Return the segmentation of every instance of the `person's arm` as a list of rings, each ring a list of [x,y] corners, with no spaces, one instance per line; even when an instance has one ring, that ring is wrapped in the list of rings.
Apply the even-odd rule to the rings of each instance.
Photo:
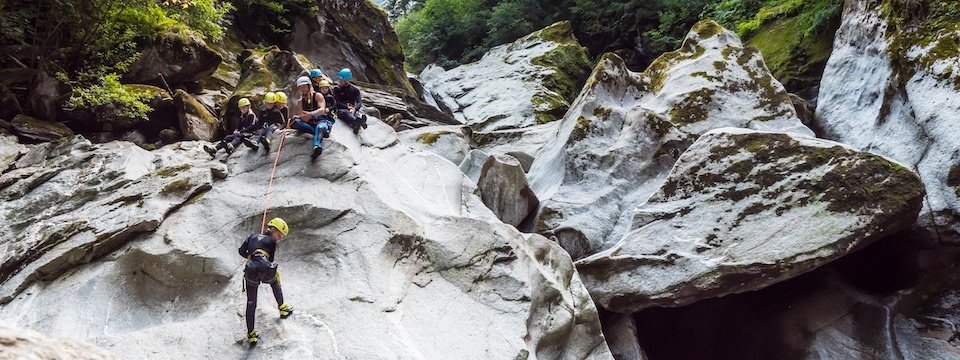
[[[359,88],[354,87],[355,91],[355,95],[354,104],[355,111],[359,111],[361,109],[362,105],[362,94]]]
[[[248,243],[250,239],[249,236],[240,246],[238,250],[240,256],[245,258],[249,257],[248,244]]]
[[[240,130],[241,133],[249,133],[255,130],[258,121],[259,121],[255,114],[251,113],[247,118],[253,118],[249,121],[247,126]]]
[[[325,99],[321,93],[316,92],[313,96],[317,104],[317,109],[311,112],[309,112],[310,116],[316,116],[323,115],[327,113],[327,111],[325,103]]]

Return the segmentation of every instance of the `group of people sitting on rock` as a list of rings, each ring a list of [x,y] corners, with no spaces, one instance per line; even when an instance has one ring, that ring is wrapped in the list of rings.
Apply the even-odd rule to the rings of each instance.
[[[240,111],[239,127],[223,138],[215,147],[203,146],[204,150],[214,159],[221,148],[229,155],[242,143],[256,151],[262,146],[269,153],[271,143],[270,139],[275,131],[285,127],[313,135],[313,151],[310,159],[315,159],[323,153],[323,139],[329,137],[333,126],[338,118],[350,126],[355,134],[359,134],[360,130],[367,128],[367,117],[360,112],[362,105],[362,98],[360,90],[352,84],[353,74],[349,68],[343,68],[338,74],[340,80],[335,87],[319,68],[303,73],[295,82],[300,96],[295,105],[293,118],[289,117],[286,94],[282,92],[268,92],[263,95],[263,105],[258,115],[251,110],[251,101],[247,98],[239,99],[237,105]]]

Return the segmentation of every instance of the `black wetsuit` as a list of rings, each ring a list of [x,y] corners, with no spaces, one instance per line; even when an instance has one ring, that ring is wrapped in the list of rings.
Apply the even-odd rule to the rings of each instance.
[[[332,88],[332,93],[335,100],[335,106],[337,118],[345,122],[355,130],[362,126],[364,121],[356,116],[359,112],[362,106],[362,98],[360,90],[355,86],[350,83],[345,86],[337,86]],[[348,109],[351,104],[355,107],[353,113]]]
[[[238,249],[240,256],[248,259],[244,271],[244,278],[247,295],[246,318],[247,329],[248,333],[254,329],[254,324],[257,301],[258,286],[262,283],[268,283],[271,287],[278,305],[284,304],[277,264],[273,263],[277,247],[276,241],[267,234],[255,234],[247,238]]]
[[[232,133],[224,137],[224,139],[217,145],[217,149],[224,148],[226,143],[230,143],[235,148],[241,143],[243,138],[251,135],[255,129],[254,126],[259,122],[255,114],[252,111],[247,114],[241,114],[238,130],[239,134]]]
[[[252,141],[255,143],[261,142],[262,139],[271,137],[275,130],[284,126],[284,122],[280,110],[275,107],[269,109],[265,108],[261,110],[258,123],[253,126],[255,129]]]

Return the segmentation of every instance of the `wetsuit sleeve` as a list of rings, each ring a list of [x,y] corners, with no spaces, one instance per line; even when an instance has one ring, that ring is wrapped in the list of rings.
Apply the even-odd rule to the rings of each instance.
[[[250,240],[249,236],[240,246],[238,250],[240,256],[246,258],[249,256],[248,244]]]
[[[267,235],[265,240],[266,240],[263,244],[265,248],[266,252],[267,250],[269,254],[269,261],[274,263],[274,259],[276,254],[277,249],[277,245],[276,241],[272,238],[268,236]]]
[[[355,110],[359,111],[361,109],[362,105],[362,96],[361,92],[358,88],[354,87],[353,89],[355,93],[354,96],[354,106]]]

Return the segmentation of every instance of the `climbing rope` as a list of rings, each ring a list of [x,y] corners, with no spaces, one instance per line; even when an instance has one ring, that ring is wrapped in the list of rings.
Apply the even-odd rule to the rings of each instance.
[[[272,190],[272,185],[284,142],[287,132],[290,128],[291,122],[285,118],[285,115],[283,120],[286,122],[286,127],[282,130],[283,132],[279,142],[276,157],[271,172],[268,184],[268,188],[264,200],[264,209],[260,232],[262,234],[265,230],[265,226],[266,226],[270,195]]]

